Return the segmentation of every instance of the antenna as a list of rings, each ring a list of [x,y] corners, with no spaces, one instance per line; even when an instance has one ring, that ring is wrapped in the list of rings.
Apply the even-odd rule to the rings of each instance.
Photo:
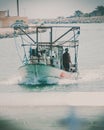
[[[19,16],[19,0],[17,0],[17,16]]]

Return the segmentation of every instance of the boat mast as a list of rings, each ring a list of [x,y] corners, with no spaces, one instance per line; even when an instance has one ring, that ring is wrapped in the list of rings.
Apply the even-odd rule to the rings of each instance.
[[[36,27],[36,52],[37,50],[36,54],[37,52],[38,62],[40,61],[39,58],[39,43],[38,38],[39,34],[38,36],[39,31],[39,27]]]
[[[19,0],[17,0],[17,16],[19,16]]]
[[[52,27],[50,27],[50,42],[51,46],[50,44],[51,54],[51,58],[52,56]]]
[[[78,69],[77,56],[78,51],[77,53],[78,49],[77,47],[78,47],[76,44],[76,37],[75,30],[73,30],[74,36],[74,43],[75,55],[75,60],[74,58],[75,62],[75,72],[79,71],[78,70]]]

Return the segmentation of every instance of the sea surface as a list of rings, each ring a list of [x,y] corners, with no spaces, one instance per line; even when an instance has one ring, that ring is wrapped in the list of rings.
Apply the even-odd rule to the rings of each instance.
[[[62,80],[56,85],[19,85],[17,81],[21,78],[18,72],[18,69],[21,63],[16,50],[15,42],[13,38],[0,39],[0,129],[5,130],[64,130],[104,130],[104,23],[98,23],[94,24],[75,24],[80,27],[81,31],[80,32],[79,42],[78,65],[78,79],[72,80],[71,81],[67,80]],[[72,23],[71,26],[75,26]]]

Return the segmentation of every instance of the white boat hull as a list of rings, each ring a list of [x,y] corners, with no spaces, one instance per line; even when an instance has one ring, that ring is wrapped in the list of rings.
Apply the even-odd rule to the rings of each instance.
[[[22,66],[19,68],[21,77],[22,77],[21,82],[21,83],[26,84],[47,84],[47,83],[51,84],[58,83],[59,80],[62,79],[74,79],[72,78],[76,75],[71,72],[67,72],[58,68],[56,68],[52,66],[41,64],[28,64],[23,66]]]

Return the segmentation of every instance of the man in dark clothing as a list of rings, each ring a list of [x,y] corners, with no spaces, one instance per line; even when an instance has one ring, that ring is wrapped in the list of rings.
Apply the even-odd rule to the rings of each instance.
[[[63,65],[65,70],[68,71],[69,71],[70,65],[69,63],[71,63],[70,53],[69,55],[68,51],[68,47],[67,49],[66,47],[65,52],[63,55]]]

